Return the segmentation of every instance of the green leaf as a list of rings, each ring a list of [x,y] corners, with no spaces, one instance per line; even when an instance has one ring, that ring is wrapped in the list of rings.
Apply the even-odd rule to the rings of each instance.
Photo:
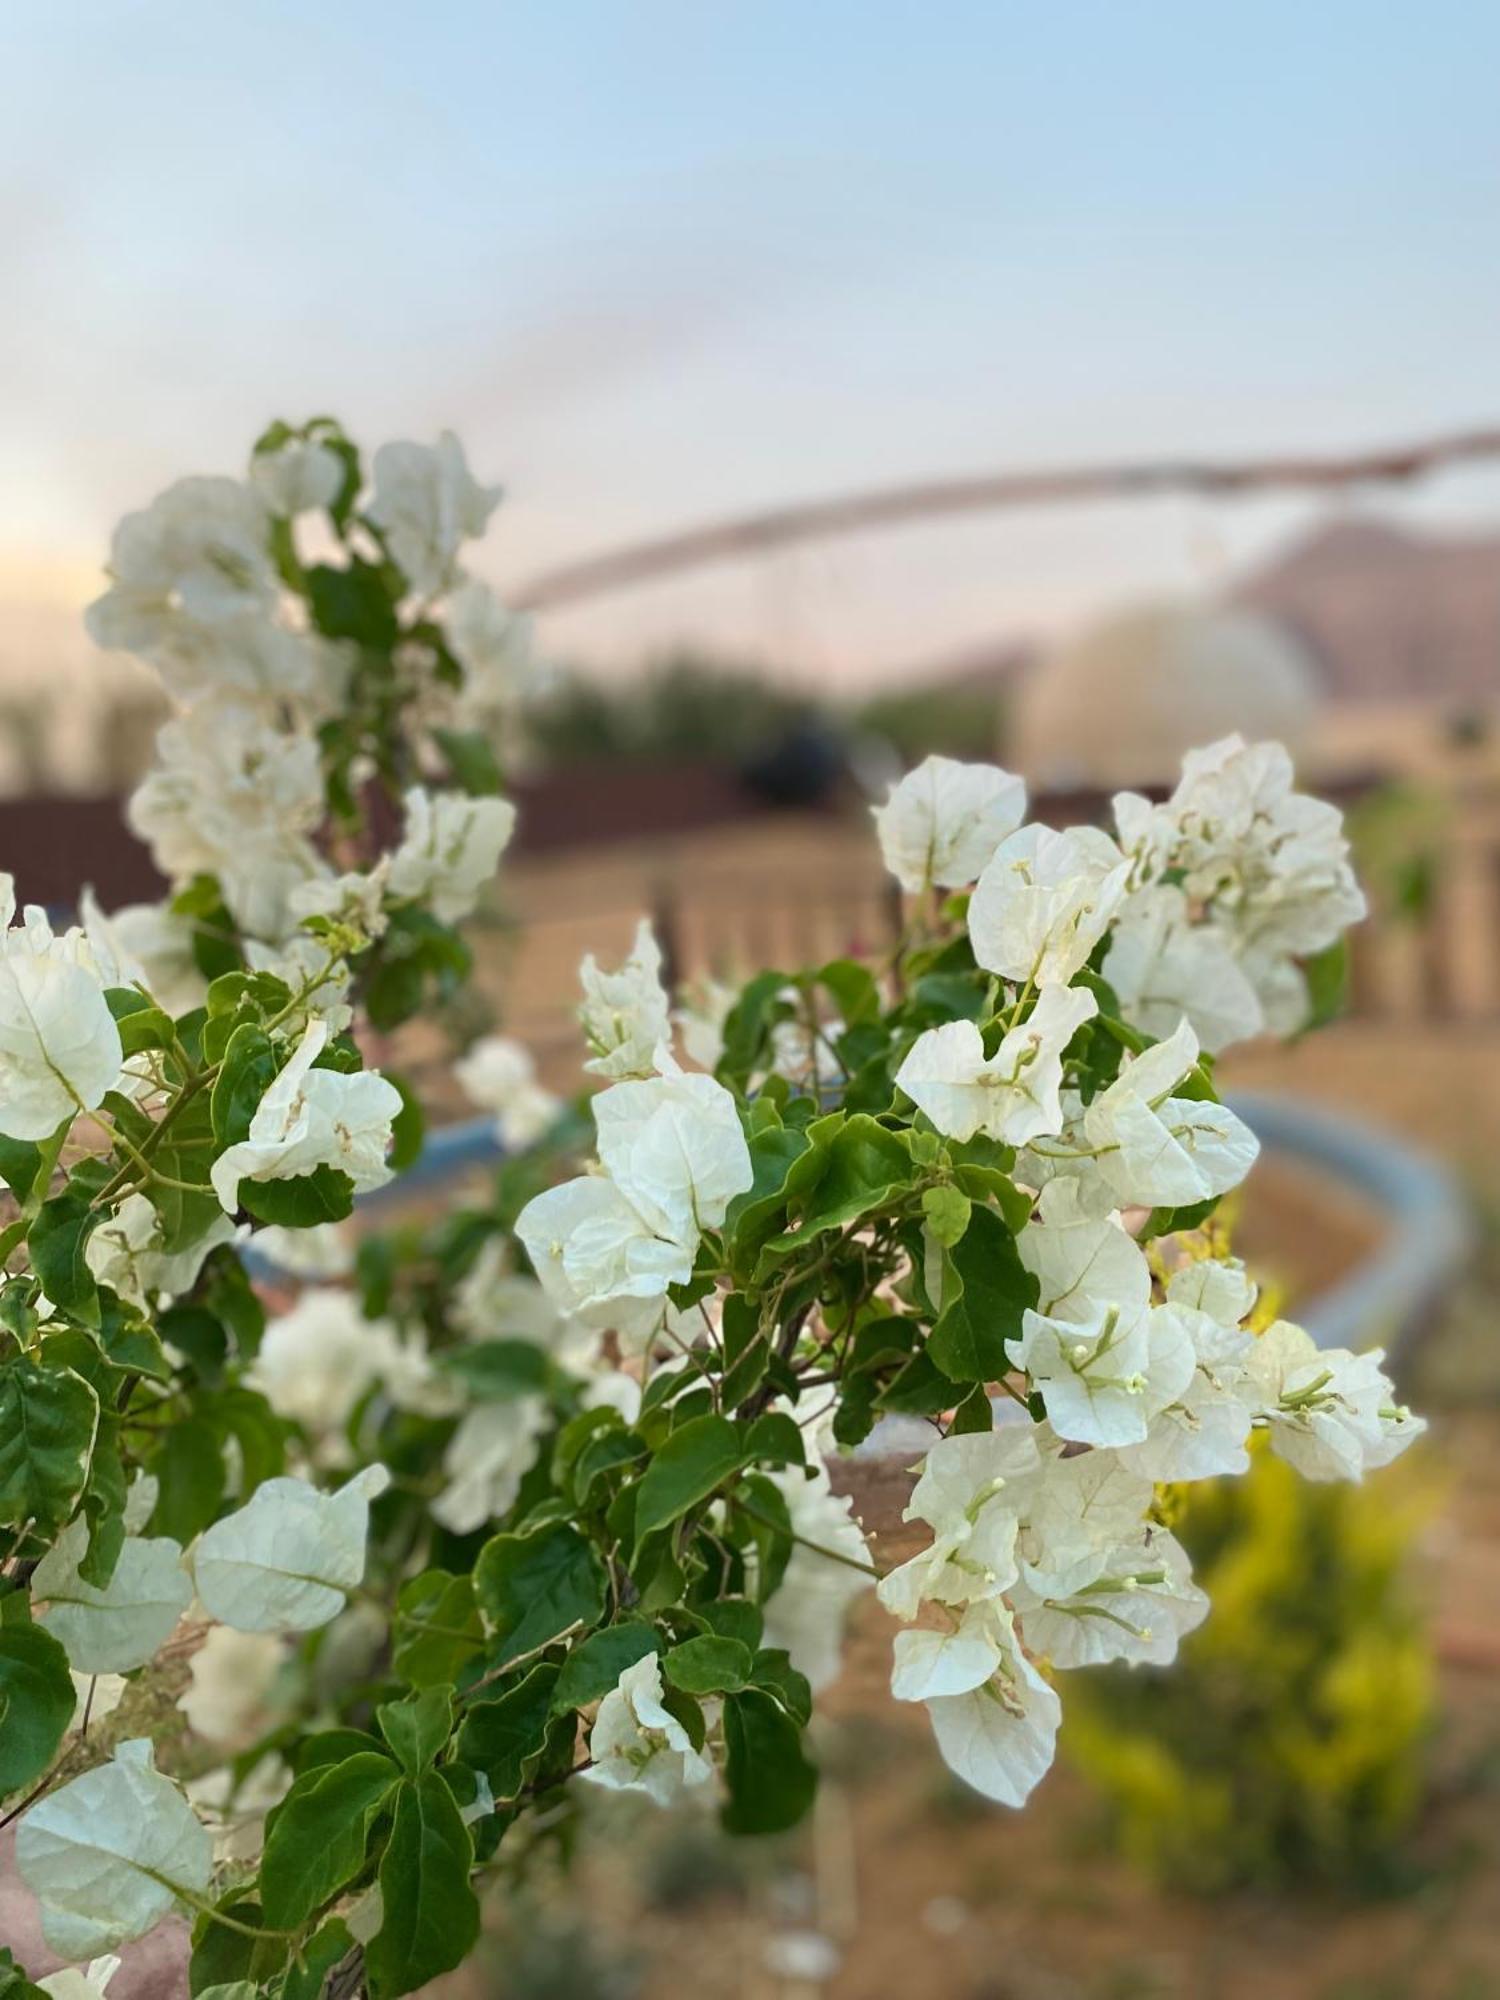
[[[334,1918],[320,1928],[314,1936],[291,1960],[284,1974],[279,2000],[322,2000],[328,1975],[354,1948],[354,1939],[342,1920]]]
[[[397,640],[399,628],[395,608],[380,567],[354,556],[346,568],[317,564],[305,571],[304,584],[316,629],[325,637],[354,640],[375,652],[387,651]]]
[[[1307,1032],[1327,1024],[1343,1013],[1347,1004],[1350,966],[1348,937],[1345,933],[1322,951],[1306,959],[1302,968],[1308,987],[1310,1010],[1302,1032]]]
[[[267,1922],[277,1928],[296,1928],[341,1889],[363,1866],[372,1820],[388,1801],[401,1776],[396,1762],[382,1753],[361,1752],[335,1764],[317,1767],[298,1778],[268,1818],[259,1886]]]
[[[174,1039],[173,1021],[163,1010],[146,1002],[142,995],[131,995],[141,1004],[116,1018],[123,1054],[127,1058],[146,1050],[170,1048]]]
[[[119,1426],[102,1417],[90,1460],[89,1473],[82,1500],[82,1511],[88,1525],[88,1546],[77,1570],[82,1581],[100,1589],[107,1587],[113,1575],[125,1539],[124,1514],[127,1496],[126,1476],[118,1441]]]
[[[722,1711],[726,1752],[725,1775],[728,1797],[721,1814],[725,1830],[735,1834],[773,1834],[792,1827],[807,1813],[816,1791],[817,1772],[804,1754],[797,1724],[771,1695],[753,1687],[727,1696]]]
[[[811,1149],[808,1134],[779,1124],[752,1132],[749,1142],[753,1179],[750,1189],[730,1202],[725,1221],[725,1241],[730,1245],[736,1269],[749,1270],[763,1242],[771,1234],[785,1206],[792,1186],[789,1178],[799,1162]]]
[[[606,1575],[598,1553],[579,1531],[565,1522],[550,1522],[527,1534],[498,1534],[481,1548],[474,1570],[475,1597],[487,1625],[499,1645],[498,1666],[531,1653],[578,1625],[592,1626],[602,1617],[606,1599]]]
[[[8,1947],[0,1946],[0,2000],[49,2000],[43,1989],[31,1982],[14,1958]]]
[[[452,775],[461,789],[472,795],[495,795],[503,790],[503,779],[490,737],[482,731],[459,731],[433,727],[431,734],[447,761]]]
[[[925,1190],[922,1199],[923,1212],[932,1235],[942,1246],[950,1248],[962,1238],[968,1227],[972,1210],[971,1199],[960,1189],[951,1185],[937,1185]]]
[[[944,1306],[927,1342],[928,1356],[953,1382],[990,1381],[1005,1375],[1010,1365],[1004,1343],[1020,1337],[1024,1310],[1037,1302],[1038,1284],[1021,1263],[1015,1239],[1000,1216],[988,1208],[974,1208],[966,1234],[945,1255]]]
[[[202,1306],[187,1304],[174,1306],[161,1314],[158,1322],[161,1338],[191,1362],[200,1379],[208,1385],[215,1385],[222,1377],[229,1350],[228,1332],[216,1316]]]
[[[753,1655],[749,1648],[734,1638],[705,1634],[686,1640],[665,1655],[662,1665],[666,1680],[684,1692],[697,1696],[737,1692],[749,1685],[753,1669]]]
[[[0,1366],[0,1523],[18,1528],[30,1523],[42,1534],[51,1534],[67,1521],[84,1489],[99,1416],[98,1400],[86,1381],[72,1369],[47,1370],[23,1355]]]
[[[383,1735],[409,1776],[416,1777],[436,1762],[447,1742],[452,1729],[453,1711],[453,1688],[445,1684],[426,1689],[399,1702],[380,1705],[376,1710],[376,1719]]]
[[[34,1142],[17,1140],[0,1133],[0,1178],[22,1204],[26,1203],[32,1192],[41,1164],[41,1151]]]
[[[801,1728],[806,1728],[811,1719],[813,1707],[812,1692],[806,1676],[792,1666],[789,1654],[781,1648],[761,1648],[755,1655],[753,1680],[756,1686],[771,1694]]]
[[[393,1628],[394,1640],[393,1665],[397,1673],[416,1689],[457,1681],[461,1668],[483,1647],[485,1634],[475,1601],[472,1577],[432,1569],[404,1583],[398,1595]]]
[[[977,1381],[956,1407],[948,1431],[950,1435],[986,1432],[993,1428],[993,1409],[983,1382]]]
[[[72,1719],[76,1698],[65,1649],[52,1635],[37,1626],[25,1623],[0,1626],[0,1798],[29,1785],[47,1769]]]
[[[212,1132],[220,1150],[246,1140],[256,1111],[282,1065],[282,1053],[260,1025],[246,1022],[236,1028],[229,1039],[211,1095]]]
[[[591,1705],[614,1687],[625,1670],[649,1654],[659,1650],[659,1640],[651,1625],[629,1620],[591,1633],[571,1649],[561,1670],[553,1696],[553,1711],[559,1714]]]
[[[420,1156],[425,1139],[426,1123],[421,1101],[412,1085],[404,1077],[385,1069],[382,1074],[396,1088],[402,1103],[391,1123],[392,1143],[388,1158],[392,1173],[404,1173]]]
[[[95,1282],[86,1262],[87,1240],[104,1215],[83,1193],[68,1190],[42,1203],[28,1236],[28,1247],[33,1269],[47,1299],[89,1324],[97,1323],[98,1308]]]
[[[233,1920],[234,1929],[202,1915],[196,1927],[189,1971],[190,1991],[201,2000],[214,1993],[235,1992],[238,1982],[248,1982],[254,1992],[261,1992],[286,1961],[287,1941],[268,1930],[262,1908],[244,1888],[233,1888],[211,1906]]]
[[[794,1187],[792,1205],[798,1219],[795,1225],[766,1246],[766,1255],[782,1258],[824,1233],[839,1229],[886,1204],[912,1180],[913,1164],[905,1139],[866,1113],[845,1116],[840,1112],[809,1127],[813,1159],[820,1170],[810,1188]],[[788,1180],[789,1189],[801,1178],[795,1170]]]
[[[512,1800],[520,1793],[530,1774],[528,1767],[543,1750],[556,1703],[555,1694],[560,1669],[549,1663],[538,1663],[518,1683],[496,1699],[475,1702],[467,1709],[456,1743],[458,1758],[484,1772],[496,1801]]]
[[[553,1382],[555,1371],[546,1352],[534,1343],[516,1338],[480,1342],[453,1349],[442,1355],[439,1362],[444,1372],[457,1378],[475,1401],[500,1401],[545,1391]]]
[[[783,1409],[763,1413],[744,1428],[744,1459],[746,1463],[768,1462],[773,1464],[802,1466],[806,1464],[806,1449],[803,1434],[793,1417]]]
[[[241,1208],[261,1223],[292,1228],[310,1227],[325,1222],[346,1220],[353,1210],[353,1183],[349,1176],[328,1165],[321,1165],[308,1175],[276,1180],[241,1180],[238,1191]]]
[[[161,1447],[149,1466],[159,1482],[159,1493],[148,1531],[153,1535],[169,1536],[185,1546],[215,1519],[226,1492],[227,1473],[220,1432],[201,1416],[191,1416],[173,1423],[163,1434]]]
[[[474,1849],[450,1790],[436,1773],[428,1773],[416,1781],[404,1780],[398,1792],[393,1829],[379,1871],[383,1910],[382,1928],[366,1949],[366,1972],[371,2000],[395,2000],[460,1964],[472,1949],[479,1932],[479,1905],[469,1880]]]
[[[745,1446],[734,1423],[721,1416],[705,1414],[675,1429],[655,1456],[639,1484],[635,1522],[637,1540],[675,1520],[714,1491],[745,1463]]]
[[[763,1618],[759,1608],[744,1598],[728,1598],[693,1606],[694,1615],[712,1632],[724,1637],[736,1639],[753,1653],[759,1647],[763,1626]]]

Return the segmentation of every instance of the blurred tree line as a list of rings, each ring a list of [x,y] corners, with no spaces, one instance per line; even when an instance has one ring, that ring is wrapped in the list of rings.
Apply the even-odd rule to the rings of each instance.
[[[999,711],[996,691],[968,680],[884,692],[859,702],[841,702],[797,689],[764,666],[685,648],[654,660],[638,675],[608,683],[577,670],[559,670],[548,694],[528,715],[529,733],[543,760],[553,766],[598,760],[652,762],[705,759],[747,766],[788,745],[814,738],[843,746],[846,752],[873,737],[889,747],[905,765],[935,750],[958,757],[987,758],[995,754]]]

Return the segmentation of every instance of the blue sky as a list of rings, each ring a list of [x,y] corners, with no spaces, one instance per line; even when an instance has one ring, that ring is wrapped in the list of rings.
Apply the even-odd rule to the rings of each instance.
[[[1500,10],[1469,5],[961,4],[409,4],[240,0],[60,0],[8,11],[0,92],[0,606],[44,589],[80,591],[116,515],[185,470],[232,469],[267,416],[335,409],[368,440],[458,428],[478,469],[511,488],[481,561],[497,582],[621,538],[759,504],[922,474],[1131,454],[1355,445],[1499,414],[1500,286]],[[645,591],[554,621],[554,643],[612,661],[685,635],[781,654],[795,671],[870,676],[1019,629],[1057,629],[1122,596],[1210,584],[1310,518],[1299,504],[1168,505],[977,522],[822,549]],[[1446,481],[1400,511],[1433,522],[1500,519],[1500,476]]]

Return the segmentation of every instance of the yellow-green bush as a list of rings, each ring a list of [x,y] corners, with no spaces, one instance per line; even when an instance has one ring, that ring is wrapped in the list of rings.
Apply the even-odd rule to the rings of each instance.
[[[1117,1667],[1074,1677],[1064,1739],[1075,1762],[1103,1793],[1122,1852],[1172,1885],[1208,1891],[1236,1884],[1328,1883],[1370,1890],[1388,1886],[1398,1873],[1400,1844],[1422,1803],[1426,1744],[1433,1712],[1433,1663],[1425,1628],[1406,1587],[1406,1557],[1427,1502],[1409,1479],[1401,1489],[1309,1485],[1269,1453],[1257,1453],[1251,1476],[1169,1494],[1175,1527],[1214,1606],[1208,1620],[1187,1641],[1171,1676]]]

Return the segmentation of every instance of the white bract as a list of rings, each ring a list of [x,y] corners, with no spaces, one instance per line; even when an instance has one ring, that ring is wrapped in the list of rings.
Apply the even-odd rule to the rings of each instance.
[[[446,922],[455,922],[472,912],[484,887],[491,881],[514,830],[516,812],[512,802],[496,797],[475,797],[457,791],[430,792],[418,785],[405,793],[405,827],[402,841],[390,859],[387,881],[393,895],[425,904]]]
[[[1174,1660],[1180,1640],[1208,1615],[1208,1596],[1191,1581],[1189,1562],[1179,1543],[1165,1528],[1146,1522],[1132,1539],[1101,1551],[1092,1575],[1071,1579],[1072,1589],[1041,1595],[1022,1578],[1010,1595],[1028,1650],[1059,1668],[1070,1669],[1120,1660],[1164,1666]]]
[[[664,1705],[659,1657],[649,1653],[622,1672],[616,1686],[603,1696],[588,1742],[593,1764],[582,1774],[589,1780],[613,1789],[645,1791],[658,1805],[672,1805],[685,1790],[712,1780],[713,1767],[707,1756],[694,1748],[685,1728]]]
[[[379,1464],[367,1466],[335,1493],[326,1494],[297,1478],[273,1478],[258,1487],[248,1503],[204,1531],[188,1555],[199,1597],[209,1614],[243,1632],[304,1631],[326,1624],[343,1608],[347,1595],[364,1577],[370,1502],[389,1485],[389,1473]]]
[[[248,1377],[278,1415],[301,1425],[316,1439],[330,1439],[341,1430],[358,1403],[380,1378],[395,1342],[390,1326],[365,1319],[353,1294],[337,1287],[310,1286],[288,1311],[269,1320]]]
[[[326,1022],[310,1021],[295,1052],[273,1081],[253,1115],[247,1138],[224,1149],[210,1170],[214,1189],[228,1214],[237,1210],[240,1180],[279,1180],[307,1175],[326,1165],[347,1175],[358,1193],[384,1184],[391,1176],[386,1160],[393,1120],[401,1110],[401,1095],[387,1080],[371,1071],[348,1072],[314,1067],[329,1038]]]
[[[109,1984],[122,1962],[118,1956],[111,1954],[91,1960],[85,1968],[68,1968],[41,1978],[35,1982],[38,1989],[56,2000],[107,2000]]]
[[[290,519],[305,512],[329,508],[338,496],[345,478],[344,461],[325,443],[292,438],[271,450],[256,452],[251,461],[249,479],[273,515]]]
[[[1186,1019],[1205,1050],[1212,1054],[1261,1032],[1265,1019],[1261,1000],[1239,957],[1232,935],[1215,924],[1190,922],[1188,901],[1180,887],[1163,884],[1126,899],[1113,932],[1102,970],[1121,1004],[1125,1019],[1143,1032],[1163,1039]]]
[[[232,1749],[247,1747],[266,1726],[268,1696],[289,1656],[280,1638],[267,1633],[237,1631],[226,1625],[211,1628],[191,1658],[189,1686],[176,1702],[195,1734]]]
[[[1034,823],[1022,827],[1000,845],[981,874],[969,906],[968,926],[975,957],[979,965],[1009,980],[1043,987],[1069,984],[1083,966],[1111,920],[1125,890],[1129,865],[1114,842],[1098,828],[1084,827],[1056,830]]]
[[[133,1192],[90,1235],[85,1252],[86,1262],[96,1281],[113,1289],[126,1302],[144,1308],[152,1295],[167,1297],[190,1290],[211,1250],[236,1238],[235,1224],[226,1216],[218,1217],[196,1241],[172,1253],[163,1249],[164,1225],[158,1211],[144,1195]]]
[[[484,583],[470,578],[449,596],[444,607],[444,620],[450,649],[465,671],[465,707],[481,715],[513,712],[537,677],[537,667],[533,652],[533,625],[529,617],[511,612]]]
[[[1019,827],[1027,809],[1025,781],[997,767],[931,755],[893,786],[886,802],[873,810],[885,865],[907,892],[915,894],[933,887],[959,888],[975,880],[1003,841]]]
[[[1195,1356],[1190,1334],[1172,1308],[1140,1308],[1111,1304],[1099,1306],[1089,1317],[1052,1318],[1027,1309],[1021,1338],[1010,1350],[1018,1366],[1024,1369],[1058,1435],[1071,1441],[1099,1446],[1121,1446],[1144,1441],[1151,1420],[1182,1394],[1194,1376]]]
[[[1220,1102],[1172,1095],[1198,1064],[1198,1041],[1191,1027],[1184,1019],[1169,1038],[1124,1061],[1117,1080],[1090,1103],[1082,1119],[1082,1132],[1099,1175],[1120,1204],[1169,1207],[1190,1206],[1228,1191],[1243,1181],[1259,1152],[1258,1140],[1235,1114]]]
[[[552,1420],[550,1406],[542,1396],[528,1394],[501,1401],[478,1403],[464,1414],[444,1452],[443,1467],[446,1484],[429,1509],[435,1520],[455,1534],[467,1534],[504,1515],[514,1503],[524,1477],[538,1457],[541,1441]]]
[[[72,1668],[84,1673],[124,1673],[153,1659],[191,1605],[193,1592],[180,1545],[170,1538],[126,1535],[109,1582],[102,1587],[85,1582],[77,1572],[88,1551],[88,1522],[81,1516],[71,1522],[38,1565],[32,1579],[33,1598],[42,1606],[37,1619],[63,1645]]]
[[[1020,1807],[1051,1765],[1061,1713],[1059,1698],[1012,1639],[998,1654],[991,1676],[967,1692],[927,1697],[928,1711],[939,1750],[950,1770],[983,1795],[1008,1806]]]
[[[1064,1120],[1061,1099],[1064,1052],[1078,1029],[1098,1011],[1095,996],[1086,989],[1059,986],[1043,988],[1025,1021],[1007,1031],[993,1056],[985,1057],[980,1029],[973,1021],[959,1020],[923,1032],[897,1071],[896,1082],[944,1135],[964,1142],[979,1133],[1018,1147],[1039,1136],[1061,1132]]]
[[[648,919],[639,920],[631,952],[616,972],[604,971],[590,952],[579,967],[584,996],[579,1015],[592,1054],[583,1067],[594,1073],[614,1079],[649,1075],[656,1067],[656,1051],[671,1040],[671,1011],[669,998],[661,982],[662,956]]]
[[[870,1551],[848,1497],[834,1493],[824,1464],[816,1463],[809,1478],[800,1467],[790,1467],[768,1475],[785,1499],[792,1532],[802,1540],[794,1543],[780,1582],[764,1605],[763,1645],[787,1650],[794,1668],[805,1675],[814,1694],[833,1681],[841,1664],[843,1620],[850,1604],[873,1587],[874,1576],[860,1574],[858,1566],[872,1568]]]
[[[1344,1349],[1319,1349],[1303,1328],[1279,1320],[1252,1342],[1246,1365],[1261,1417],[1268,1427],[1272,1448],[1304,1476],[1314,1480],[1361,1479],[1365,1471],[1388,1464],[1426,1429],[1425,1422],[1396,1401],[1392,1385],[1380,1367],[1380,1350],[1358,1355]]]
[[[325,792],[317,744],[312,735],[285,735],[240,696],[210,697],[164,725],[156,739],[156,763],[131,798],[126,812],[132,829],[148,844],[162,873],[181,881],[203,873],[216,876],[232,917],[252,936],[276,941],[290,928],[289,898],[299,883],[324,871],[309,838],[325,815]]]
[[[754,1173],[734,1097],[709,1076],[683,1073],[673,1064],[665,1075],[618,1084],[593,1100],[603,1173],[579,1177],[532,1199],[517,1219],[516,1230],[548,1295],[562,1313],[628,1333],[648,1332],[659,1322],[668,1286],[688,1279],[702,1232],[723,1222],[730,1200],[751,1187]]]
[[[368,519],[379,529],[417,598],[437,596],[457,580],[457,555],[464,541],[481,536],[502,492],[499,488],[485,488],[472,478],[459,439],[445,430],[434,447],[410,442],[386,443],[375,452],[373,463],[375,494],[366,511]]]
[[[112,1761],[87,1772],[39,1800],[22,1819],[15,1844],[20,1875],[40,1904],[43,1933],[49,1945],[63,1958],[79,1961],[145,1935],[175,1906],[179,1892],[201,1899],[209,1884],[213,1861],[211,1841],[175,1783],[154,1769],[150,1742],[136,1739],[120,1744]]]
[[[482,1037],[454,1067],[454,1075],[473,1104],[494,1114],[500,1142],[509,1149],[522,1150],[543,1136],[556,1121],[562,1108],[560,1100],[537,1081],[534,1059],[522,1043],[506,1036]]]
[[[0,1133],[21,1140],[42,1140],[79,1111],[95,1109],[120,1075],[122,1055],[119,1033],[107,1004],[92,948],[81,929],[56,936],[41,909],[27,907],[20,925],[13,924],[16,908],[13,877],[0,873]]]

